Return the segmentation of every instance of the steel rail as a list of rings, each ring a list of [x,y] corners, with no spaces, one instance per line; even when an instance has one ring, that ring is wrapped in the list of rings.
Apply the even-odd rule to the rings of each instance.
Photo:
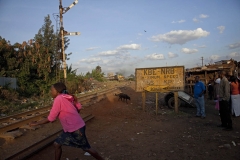
[[[19,119],[17,118],[26,117],[24,116],[29,115],[37,113],[43,112],[50,109],[52,107],[50,106],[46,106],[48,107],[44,107],[28,111],[24,112],[23,112],[9,116],[5,117],[0,119],[0,123],[3,122],[14,119]]]
[[[0,119],[0,123],[5,121],[18,118],[22,117],[26,115],[35,114],[33,113],[41,112],[51,109],[51,106],[45,106],[47,107],[43,107],[36,109],[24,112],[23,112],[16,114],[1,118]],[[79,101],[86,101],[84,100],[89,98],[87,97],[90,97],[96,94],[100,94],[105,92],[109,92],[107,91],[112,90],[112,88],[110,89],[99,92],[94,93],[89,95],[80,96],[77,98],[81,100]]]
[[[61,129],[49,136],[37,142],[22,150],[6,158],[5,160],[23,160],[28,158],[32,156],[36,153],[40,151],[46,147],[52,144],[56,138],[56,136],[62,132],[62,129]],[[82,118],[86,122],[90,120],[95,117],[91,114],[90,114]]]
[[[7,122],[10,123],[2,126],[0,126],[0,134],[7,133],[5,132],[10,131],[16,129],[29,123],[33,121],[36,121],[42,118],[42,117],[46,117],[49,113],[49,111],[51,107],[47,107],[39,109],[38,109],[25,112],[0,119],[0,122],[1,124],[5,122],[6,124]],[[85,104],[82,102],[90,101],[94,99],[95,100],[108,93],[112,91],[118,89],[116,88],[112,88],[110,89],[93,95],[83,96],[86,98],[82,99],[82,97],[78,98],[81,100],[78,100],[82,103],[83,107]],[[14,118],[16,120],[10,120]],[[44,111],[46,112],[43,112]],[[44,113],[41,113],[42,112]],[[37,113],[39,114],[36,114]]]

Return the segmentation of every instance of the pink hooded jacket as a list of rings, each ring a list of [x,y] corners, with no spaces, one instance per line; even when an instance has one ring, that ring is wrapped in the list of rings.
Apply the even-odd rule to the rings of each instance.
[[[65,132],[73,132],[85,126],[85,123],[81,117],[78,112],[81,108],[82,107],[80,103],[75,103],[74,105],[74,97],[70,95],[66,94],[59,94],[54,100],[52,108],[48,117],[48,120],[52,122],[53,121],[55,121],[57,117],[58,117]]]

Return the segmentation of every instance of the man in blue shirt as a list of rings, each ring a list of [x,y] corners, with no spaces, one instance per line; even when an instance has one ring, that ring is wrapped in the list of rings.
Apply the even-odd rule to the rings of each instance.
[[[205,112],[205,108],[204,95],[203,95],[205,91],[205,87],[203,83],[204,82],[199,81],[199,76],[196,76],[195,79],[194,93],[194,97],[197,109],[197,112],[196,117],[206,118],[204,117],[206,117]]]

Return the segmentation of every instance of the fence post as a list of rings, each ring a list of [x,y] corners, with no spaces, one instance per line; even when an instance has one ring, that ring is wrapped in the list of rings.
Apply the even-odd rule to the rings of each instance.
[[[156,116],[158,113],[158,93],[156,91]]]
[[[178,92],[176,91],[174,92],[174,96],[175,108],[175,112],[178,113]]]
[[[146,92],[144,90],[142,93],[142,105],[143,111],[145,111],[146,97]]]

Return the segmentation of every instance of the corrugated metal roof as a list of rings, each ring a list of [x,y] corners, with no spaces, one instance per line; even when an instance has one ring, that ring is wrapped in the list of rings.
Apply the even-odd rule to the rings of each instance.
[[[229,60],[223,60],[216,62],[213,64],[206,65],[203,67],[195,67],[190,69],[186,69],[186,72],[196,72],[211,71],[220,71],[218,70],[228,69],[236,67],[235,63],[234,63],[235,61],[231,59]]]

